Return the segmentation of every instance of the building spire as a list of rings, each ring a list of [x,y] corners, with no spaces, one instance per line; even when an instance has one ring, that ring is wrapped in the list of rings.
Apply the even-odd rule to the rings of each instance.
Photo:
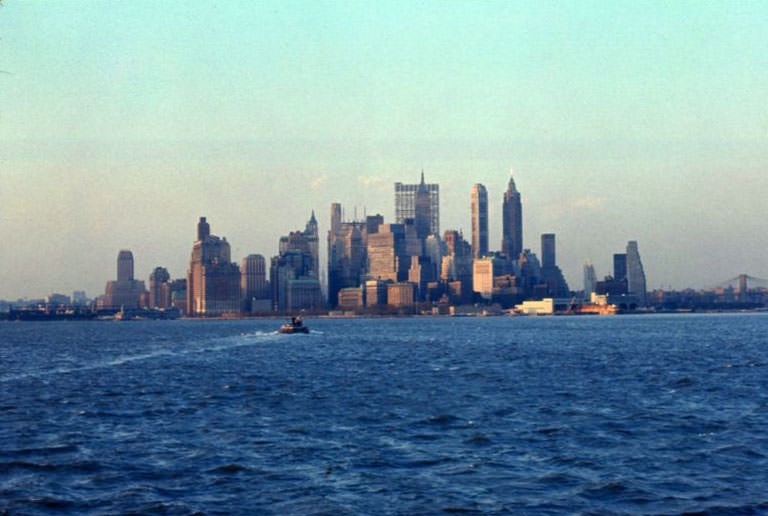
[[[510,169],[510,176],[508,186],[508,191],[513,191],[511,192],[517,191],[514,179],[514,169]]]
[[[421,173],[421,184],[423,185],[425,184],[424,171],[422,168]]]

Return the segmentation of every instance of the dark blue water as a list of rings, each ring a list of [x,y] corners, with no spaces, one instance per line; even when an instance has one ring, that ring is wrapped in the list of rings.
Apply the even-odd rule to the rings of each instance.
[[[279,321],[166,322],[2,323],[0,332],[0,513],[19,514],[146,514],[434,514],[460,512],[541,514],[580,513],[605,514],[768,513],[768,315],[722,315],[520,318],[430,318],[359,320],[310,320],[311,336],[272,335]]]

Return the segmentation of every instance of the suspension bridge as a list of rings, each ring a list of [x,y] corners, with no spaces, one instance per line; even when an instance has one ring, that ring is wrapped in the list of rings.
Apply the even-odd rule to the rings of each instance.
[[[724,289],[731,288],[739,292],[746,292],[751,289],[768,288],[768,279],[759,278],[746,274],[741,274],[737,276],[724,281],[712,286],[711,289]]]

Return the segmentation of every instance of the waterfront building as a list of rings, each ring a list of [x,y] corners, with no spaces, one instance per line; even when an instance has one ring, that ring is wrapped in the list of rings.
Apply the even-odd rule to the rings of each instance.
[[[489,256],[483,258],[473,259],[473,291],[489,301],[492,297],[494,286],[494,277],[502,273],[501,261],[497,258],[493,256]]]
[[[647,294],[646,279],[638,248],[637,241],[629,241],[626,248],[626,253],[627,289],[629,294],[637,298],[639,306],[647,306]]]
[[[88,304],[88,299],[86,295],[85,291],[79,290],[73,291],[72,300],[72,304],[75,306],[84,306]]]
[[[150,275],[149,280],[149,307],[157,309],[167,309],[171,307],[171,297],[170,284],[171,278],[167,269],[163,267],[156,267]]]
[[[420,187],[426,190],[429,195],[429,216],[430,222],[428,234],[439,234],[439,184],[426,184],[423,179],[423,170],[422,172],[422,181],[418,184],[405,184],[398,182],[394,184],[395,194],[395,215],[396,223],[401,224],[405,224],[405,219],[412,219],[416,220],[416,198]]]
[[[415,285],[408,282],[399,282],[395,283],[387,283],[387,303],[390,307],[397,308],[409,308],[414,306],[415,302]]]
[[[285,307],[288,312],[295,313],[305,310],[314,311],[319,311],[323,306],[321,286],[318,278],[305,276],[300,278],[288,280],[286,292],[287,297]]]
[[[177,309],[184,314],[188,313],[187,300],[187,280],[184,278],[171,281],[169,287],[172,307]]]
[[[370,279],[365,282],[365,307],[379,307],[387,304],[387,283],[384,281],[376,279]]]
[[[595,292],[598,295],[621,296],[627,295],[627,283],[626,279],[622,280],[617,280],[608,274],[602,281],[596,281]]]
[[[482,258],[487,255],[489,250],[488,231],[488,200],[487,191],[484,185],[478,183],[473,186],[470,193],[471,224],[472,232],[472,255],[474,259]]]
[[[508,187],[503,197],[502,214],[502,238],[501,251],[509,260],[517,260],[523,250],[522,215],[522,207],[521,196],[516,187],[513,176],[510,176]]]
[[[63,306],[68,306],[72,304],[72,301],[70,297],[63,294],[53,293],[45,298],[45,303],[48,308],[54,307]]]
[[[312,258],[309,253],[298,250],[286,249],[280,255],[276,256],[271,259],[270,273],[270,284],[272,291],[272,300],[274,310],[284,312],[293,309],[298,298],[294,296],[293,303],[289,303],[289,285],[291,281],[296,280],[312,278],[309,274],[312,269]]]
[[[266,262],[265,258],[259,254],[251,254],[244,258],[241,263],[241,291],[243,298],[243,310],[249,312],[264,311],[266,300],[271,300],[271,293],[267,279]]]
[[[593,264],[588,262],[584,264],[583,271],[583,279],[584,299],[590,299],[592,294],[596,292],[597,280],[597,276]]]
[[[129,250],[121,250],[118,255],[117,262],[117,280],[107,282],[105,289],[105,294],[99,298],[97,304],[100,309],[109,309],[118,310],[122,308],[131,309],[136,309],[144,306],[142,303],[142,298],[145,291],[145,285],[143,281],[134,280],[134,261],[132,252]]]
[[[338,300],[338,307],[340,310],[353,312],[362,310],[364,307],[364,302],[363,289],[360,287],[347,287],[349,288],[344,288],[339,291]]]
[[[187,273],[187,309],[189,314],[203,316],[237,312],[241,311],[240,271],[238,265],[230,261],[230,246],[226,239],[211,234],[209,225],[204,217],[200,217],[197,229],[197,238],[193,245],[190,258],[190,266]]]
[[[313,212],[304,230],[291,232],[286,236],[281,237],[279,241],[279,255],[272,258],[270,266],[270,282],[272,293],[272,301],[274,309],[280,311],[294,311],[303,309],[316,310],[322,305],[322,290],[320,286],[319,275],[317,222]],[[334,216],[332,212],[332,225],[334,222]],[[320,301],[315,297],[319,293]]]

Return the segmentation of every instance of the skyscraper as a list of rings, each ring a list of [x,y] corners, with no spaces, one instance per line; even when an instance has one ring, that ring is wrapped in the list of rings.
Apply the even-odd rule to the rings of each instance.
[[[414,218],[417,236],[422,242],[426,239],[428,235],[436,233],[431,230],[431,197],[425,183],[423,170],[421,176],[421,180],[415,195],[414,204]]]
[[[311,276],[318,278],[320,277],[319,246],[319,239],[318,224],[315,215],[314,210],[312,210],[310,218],[305,227],[305,232],[304,232],[308,245],[310,253],[313,259],[313,268]]]
[[[555,234],[549,233],[541,235],[541,250],[542,254],[541,271],[541,281],[546,284],[549,295],[556,297],[564,297],[569,295],[569,289],[561,270],[556,263],[556,238]]]
[[[395,192],[395,215],[396,223],[400,224],[404,224],[407,219],[416,219],[416,198],[421,184],[404,184],[397,181],[394,186]],[[430,202],[429,213],[430,223],[429,234],[439,234],[439,184],[423,184],[429,194]]]
[[[626,253],[627,286],[629,294],[637,297],[639,306],[647,306],[646,295],[647,297],[646,279],[638,248],[637,241],[629,241],[627,245]]]
[[[171,307],[171,297],[170,284],[171,278],[168,270],[162,267],[156,267],[150,275],[149,280],[149,308],[167,309]]]
[[[319,278],[319,247],[318,224],[313,210],[304,230],[291,231],[287,236],[282,236],[279,241],[279,253],[283,253],[289,250],[300,251],[307,254],[311,258],[311,262],[310,268],[306,275],[312,277]]]
[[[411,262],[406,252],[406,242],[405,229],[402,224],[382,224],[377,233],[368,236],[367,252],[369,265],[369,275],[372,279],[389,280],[395,282],[406,280]]]
[[[487,191],[484,185],[478,183],[471,188],[470,198],[472,236],[472,252],[473,258],[477,259],[488,255],[488,200]]]
[[[627,277],[627,253],[617,253],[613,255],[613,276],[615,281],[625,281]]]
[[[542,268],[552,268],[556,266],[556,253],[555,234],[542,234],[541,237],[542,261]]]
[[[135,309],[143,306],[142,298],[145,296],[145,286],[143,281],[138,281],[134,279],[134,262],[131,250],[121,250],[118,255],[117,262],[117,280],[107,282],[105,289],[105,294],[99,298],[97,303],[99,308],[110,309],[118,309],[122,308],[131,309]]]
[[[197,227],[197,239],[194,243],[191,251],[190,264],[187,274],[187,309],[190,314],[197,315],[218,315],[229,312],[239,312],[241,308],[240,273],[239,267],[230,261],[230,246],[227,240],[210,234],[210,227],[205,217],[201,217]]]
[[[118,255],[117,264],[117,281],[130,281],[134,280],[134,261],[132,253],[130,250],[121,250]]]
[[[459,282],[461,288],[458,288],[457,297],[459,301],[468,301],[472,291],[473,279],[473,265],[471,245],[463,237],[459,231],[450,230],[445,232],[444,239],[448,255],[443,257],[441,265],[441,279],[445,282]]]
[[[383,223],[383,217],[379,215],[366,216],[365,221],[343,221],[341,204],[334,202],[331,206],[331,227],[328,233],[328,302],[331,307],[335,307],[338,302],[338,292],[344,288],[357,287],[361,285],[361,278],[365,271],[366,255],[366,247],[368,235],[377,232],[379,224]]]
[[[286,236],[281,237],[279,241],[279,255],[272,258],[270,266],[270,280],[273,304],[276,310],[294,312],[301,309],[318,310],[322,304],[322,293],[319,278],[317,222],[313,211],[304,231],[295,231]]]
[[[251,312],[256,311],[256,301],[261,301],[270,299],[270,294],[269,283],[266,277],[266,262],[264,257],[259,254],[251,254],[244,258],[241,263],[241,291],[243,298],[245,310]],[[266,303],[261,303],[262,307]]]
[[[503,227],[502,242],[502,252],[509,260],[517,260],[523,249],[522,220],[522,209],[521,196],[516,187],[513,176],[510,176],[508,187],[503,197],[502,216]]]
[[[589,263],[585,263],[583,268],[584,294],[584,299],[590,299],[592,293],[596,292],[597,280],[597,276],[593,264]]]

